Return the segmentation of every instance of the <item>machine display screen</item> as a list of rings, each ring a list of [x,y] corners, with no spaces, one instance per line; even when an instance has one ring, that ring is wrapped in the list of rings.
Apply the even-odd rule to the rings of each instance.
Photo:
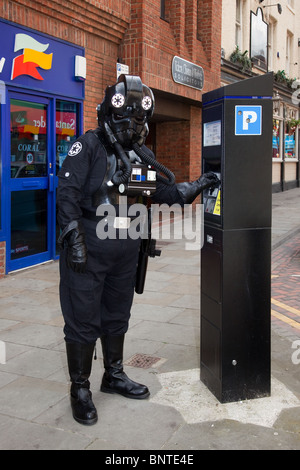
[[[217,146],[221,145],[221,120],[216,120],[218,121],[215,121],[204,123],[203,132],[203,146],[206,147],[213,146]]]

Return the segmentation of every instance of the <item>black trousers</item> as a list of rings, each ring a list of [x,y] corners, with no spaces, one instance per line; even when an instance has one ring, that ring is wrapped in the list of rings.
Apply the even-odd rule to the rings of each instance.
[[[75,273],[66,264],[66,247],[61,251],[60,260],[60,302],[65,324],[64,328],[65,340],[69,342],[93,343],[102,335],[121,335],[127,332],[133,298],[140,240],[126,239],[111,239],[99,240],[96,235],[95,226],[86,221],[86,240],[88,251],[87,269],[85,273]]]

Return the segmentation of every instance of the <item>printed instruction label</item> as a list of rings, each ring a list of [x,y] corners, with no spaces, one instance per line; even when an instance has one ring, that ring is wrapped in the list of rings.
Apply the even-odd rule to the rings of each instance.
[[[220,216],[221,214],[221,190],[219,190],[218,193],[216,200],[215,206],[214,209],[213,214],[216,215]]]

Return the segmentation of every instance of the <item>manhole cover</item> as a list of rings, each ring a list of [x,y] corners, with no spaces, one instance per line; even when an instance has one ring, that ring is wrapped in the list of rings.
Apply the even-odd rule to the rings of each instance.
[[[130,366],[142,368],[148,368],[152,366],[162,359],[158,357],[154,357],[149,355],[137,353],[126,361],[124,363]]]

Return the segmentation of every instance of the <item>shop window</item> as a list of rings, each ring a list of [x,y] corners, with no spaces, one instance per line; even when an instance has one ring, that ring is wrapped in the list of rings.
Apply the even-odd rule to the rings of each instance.
[[[11,178],[41,177],[47,175],[47,112],[46,105],[42,104],[12,99],[11,104]]]
[[[57,100],[56,103],[56,171],[58,172],[61,167],[63,162],[66,157],[71,146],[78,136],[78,115],[77,104],[72,102]]]
[[[286,161],[287,160],[294,159],[297,157],[296,152],[296,127],[292,125],[287,121],[285,124],[285,144],[284,152]]]
[[[25,191],[12,191],[11,196],[11,259],[13,260],[47,251],[47,190],[27,190]]]
[[[281,138],[280,140],[281,128],[281,121],[278,119],[273,119],[273,129],[272,148],[272,155],[273,159],[280,159],[281,157],[280,146]]]

